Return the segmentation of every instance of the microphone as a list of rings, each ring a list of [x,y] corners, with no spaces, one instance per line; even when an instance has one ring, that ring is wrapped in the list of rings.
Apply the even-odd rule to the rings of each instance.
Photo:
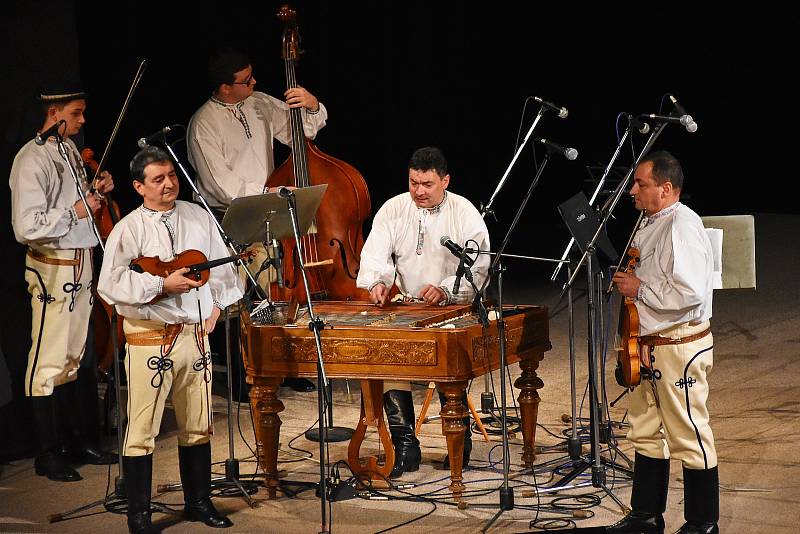
[[[691,115],[685,114],[677,117],[657,115],[655,114],[650,114],[648,115],[642,115],[642,117],[661,122],[666,122],[680,124],[685,127],[688,132],[693,133],[698,129],[698,125],[693,119]]]
[[[459,293],[461,279],[465,273],[465,262],[466,256],[462,249],[462,252],[456,273],[456,276],[453,287],[452,291],[454,295]]]
[[[629,126],[637,129],[640,134],[645,134],[649,133],[651,128],[649,124],[640,120],[631,114],[626,114],[629,122]]]
[[[170,126],[166,126],[154,133],[146,137],[140,138],[137,143],[140,149],[144,149],[154,145],[158,142],[164,143],[166,134],[171,132],[174,129],[180,127],[180,125],[176,124]]]
[[[534,140],[544,145],[551,151],[559,153],[564,156],[568,160],[575,160],[578,155],[578,151],[574,148],[565,148],[549,140],[542,138],[535,138]]]
[[[292,190],[285,186],[279,186],[278,189],[277,194],[282,198],[290,198],[293,194]]]
[[[688,114],[684,108],[679,104],[677,100],[674,96],[670,94],[669,97],[675,109],[678,113],[680,115],[688,115]]]
[[[34,139],[35,143],[40,146],[44,145],[50,136],[59,136],[58,130],[60,130],[61,126],[65,124],[65,120],[60,120],[45,131],[37,134]]]
[[[568,110],[564,107],[560,107],[537,96],[534,96],[534,100],[542,105],[543,107],[551,110],[557,112],[559,118],[566,118],[568,115]]]
[[[463,261],[466,266],[471,267],[474,263],[474,259],[470,257],[465,255],[465,251],[463,247],[455,243],[451,240],[450,236],[446,235],[440,238],[440,244],[448,249],[453,255],[458,257],[461,259],[463,255]]]

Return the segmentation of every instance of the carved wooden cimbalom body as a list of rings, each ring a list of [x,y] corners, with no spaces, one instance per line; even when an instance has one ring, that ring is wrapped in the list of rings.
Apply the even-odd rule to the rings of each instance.
[[[394,454],[382,411],[383,379],[435,381],[448,400],[441,412],[443,432],[447,441],[451,470],[450,489],[458,499],[464,490],[462,468],[464,426],[462,420],[466,415],[460,401],[469,381],[499,367],[499,340],[496,321],[485,330],[467,306],[430,307],[422,304],[401,304],[380,308],[366,303],[350,302],[321,302],[314,305],[315,313],[326,322],[321,337],[325,372],[328,377],[361,379],[362,403],[360,422],[348,449],[348,461],[355,475],[368,478],[376,472],[386,478],[392,468]],[[278,414],[285,408],[277,396],[281,379],[286,376],[315,378],[317,357],[315,341],[308,327],[308,316],[299,314],[295,325],[261,323],[246,314],[243,318],[243,356],[248,382],[254,386],[250,394],[261,465],[267,475],[270,498],[274,496],[278,485],[277,454],[281,421]],[[533,464],[539,397],[537,390],[544,385],[535,372],[546,351],[551,349],[546,307],[525,305],[504,307],[508,363],[519,363],[522,373],[513,385],[518,388],[523,438],[522,460],[527,467]],[[384,465],[379,464],[375,457],[360,458],[359,451],[367,427],[376,427],[387,452]],[[282,323],[278,312],[275,323]]]

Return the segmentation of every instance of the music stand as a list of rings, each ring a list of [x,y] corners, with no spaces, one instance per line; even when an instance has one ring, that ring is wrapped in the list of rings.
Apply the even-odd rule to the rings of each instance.
[[[328,381],[325,374],[320,333],[323,322],[314,314],[303,257],[301,236],[306,234],[311,225],[328,185],[323,184],[314,186],[292,189],[281,187],[278,192],[234,199],[223,220],[223,228],[239,241],[249,243],[271,239],[284,239],[293,237],[296,242],[300,270],[303,278],[308,305],[308,312],[311,319],[309,327],[314,334],[317,349],[318,409],[319,414],[320,472],[319,493],[321,501],[321,523],[323,532],[330,532],[326,518],[325,503],[328,498],[325,478],[327,430],[325,420],[325,409],[328,404]]]
[[[294,238],[292,223],[286,204],[286,200],[277,193],[265,193],[265,194],[246,196],[233,199],[222,221],[222,227],[231,238],[240,243],[252,243],[266,241],[268,237],[272,239]],[[311,226],[323,196],[327,188],[327,183],[308,187],[293,189],[294,194],[297,200],[298,226],[301,234],[305,234]]]
[[[286,205],[286,200],[275,193],[235,198],[222,221],[223,228],[237,241],[247,243],[266,241],[273,239],[294,238],[291,220]],[[297,200],[298,224],[301,235],[305,234],[311,226],[322,198],[327,188],[327,183],[293,190]],[[355,430],[345,427],[336,427],[333,423],[333,408],[328,410],[327,432],[326,440],[330,442],[348,441],[352,436]],[[306,432],[305,437],[311,441],[318,441],[322,438],[319,429],[312,428]],[[332,389],[326,389],[328,408],[332,407]]]

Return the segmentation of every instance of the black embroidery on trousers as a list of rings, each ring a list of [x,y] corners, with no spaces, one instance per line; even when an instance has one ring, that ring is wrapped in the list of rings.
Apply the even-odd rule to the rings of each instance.
[[[70,300],[69,311],[71,312],[74,310],[76,295],[82,288],[84,286],[79,282],[71,283],[73,282],[67,282],[63,285],[62,289],[65,293],[69,294],[71,301]]]
[[[695,433],[699,447],[703,455],[704,463],[704,469],[708,469],[708,463],[707,454],[703,445],[699,430],[692,417],[689,395],[690,387],[684,388],[684,393],[686,405],[686,415],[695,431]],[[701,350],[692,357],[684,368],[682,381],[687,384],[688,373],[688,369],[699,356],[708,351],[713,349],[713,345]]]
[[[662,372],[655,367],[656,358],[654,354],[654,350],[651,349],[649,358],[650,360],[650,367],[652,370],[652,376],[654,380],[660,380],[662,377]]]
[[[36,296],[44,305],[42,308],[39,331],[37,335],[36,347],[30,373],[29,383],[27,384],[28,396],[32,396],[32,392],[33,380],[36,373],[36,369],[40,352],[43,333],[45,322],[47,305],[55,301],[54,297],[48,293],[42,277],[39,272],[32,268],[26,266],[25,269],[33,273],[37,277],[41,292]]]
[[[173,361],[165,356],[168,355],[162,354],[158,356],[151,356],[148,360],[147,365],[149,369],[156,371],[151,379],[151,387],[158,389],[163,382],[163,373],[173,368]]]
[[[685,385],[688,388],[692,387],[697,381],[694,377],[688,376],[686,378],[682,378],[675,382],[675,386],[680,387],[678,388],[683,389]]]

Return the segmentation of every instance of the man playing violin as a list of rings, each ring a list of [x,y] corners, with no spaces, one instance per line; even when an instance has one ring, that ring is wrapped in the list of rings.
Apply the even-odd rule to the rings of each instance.
[[[379,306],[386,305],[392,287],[396,284],[403,299],[422,301],[431,306],[472,302],[475,292],[465,280],[456,294],[452,292],[460,259],[439,243],[442,236],[449,236],[453,241],[464,244],[469,239],[481,250],[489,250],[488,230],[479,212],[468,199],[447,191],[450,181],[445,157],[438,148],[425,147],[414,151],[408,165],[408,192],[389,199],[375,215],[370,233],[362,250],[357,286],[369,290],[371,301]],[[399,477],[406,471],[415,471],[419,466],[421,453],[415,433],[414,407],[409,382],[385,381],[384,405],[395,450],[395,464],[391,477]],[[480,287],[488,274],[489,257],[482,254],[476,259],[472,268],[475,284]],[[466,426],[463,467],[468,465],[472,445],[469,418],[463,419]],[[440,392],[440,399],[444,405],[444,396]]]
[[[223,49],[213,55],[208,62],[208,74],[211,96],[194,114],[188,126],[187,143],[189,160],[197,172],[198,188],[209,205],[222,216],[234,198],[264,193],[267,180],[274,170],[273,138],[288,146],[291,141],[290,108],[302,108],[303,129],[306,136],[312,140],[327,121],[327,110],[315,96],[302,87],[289,88],[284,94],[285,101],[255,90],[256,80],[251,62],[247,55],[230,49]],[[300,392],[316,390],[312,382],[301,378],[287,378],[284,382]],[[259,244],[251,247],[257,254],[249,267],[255,276],[267,255],[265,248]],[[275,270],[269,269],[260,273],[258,282],[264,287],[274,280]]]
[[[127,341],[126,372],[128,379],[128,423],[124,438],[123,465],[127,483],[128,525],[131,532],[155,532],[150,515],[152,456],[167,396],[171,395],[178,426],[179,463],[185,503],[185,518],[218,528],[232,526],[231,521],[218,513],[210,500],[211,453],[210,436],[213,432],[211,404],[211,360],[207,335],[213,330],[221,310],[242,298],[239,280],[230,264],[212,268],[207,285],[183,276],[188,270],[185,266],[170,273],[136,272],[130,268],[132,261],[142,256],[158,257],[167,262],[183,251],[198,250],[211,260],[228,256],[227,250],[211,217],[198,205],[177,200],[179,185],[172,161],[164,150],[151,147],[137,153],[130,165],[134,188],[143,199],[143,205],[126,216],[115,226],[108,239],[97,290],[124,318],[123,326]]]
[[[45,117],[40,134],[21,148],[14,159],[9,184],[12,191],[12,224],[17,241],[28,247],[25,278],[31,295],[32,315],[32,340],[24,386],[25,395],[31,399],[33,422],[39,441],[39,451],[35,460],[36,473],[57,481],[76,481],[82,478],[68,463],[113,464],[117,456],[96,449],[96,382],[91,405],[83,407],[77,381],[81,361],[84,356],[92,301],[92,249],[98,244],[86,207],[81,199],[69,167],[61,155],[57,141],[60,136],[71,167],[75,170],[89,210],[95,212],[101,207],[102,193],[111,191],[114,186],[111,174],[103,173],[95,185],[97,192],[91,192],[77,147],[71,137],[79,133],[85,121],[87,93],[72,85],[50,89],[39,96]],[[62,420],[69,435],[60,443],[56,420]],[[68,454],[62,454],[62,446]]]
[[[621,294],[634,300],[640,323],[640,342],[643,368],[649,369],[649,380],[633,390],[630,396],[628,436],[636,450],[631,506],[632,512],[621,521],[607,528],[607,532],[663,532],[669,477],[669,457],[679,459],[683,466],[685,523],[678,533],[718,533],[719,499],[717,457],[706,404],[708,393],[707,374],[713,366],[713,337],[710,330],[713,291],[712,280],[713,261],[711,245],[699,216],[679,201],[683,183],[683,173],[679,161],[667,151],[651,153],[636,168],[631,194],[638,210],[645,210],[646,215],[631,244],[640,251],[640,261],[634,272],[617,272],[612,279]]]

